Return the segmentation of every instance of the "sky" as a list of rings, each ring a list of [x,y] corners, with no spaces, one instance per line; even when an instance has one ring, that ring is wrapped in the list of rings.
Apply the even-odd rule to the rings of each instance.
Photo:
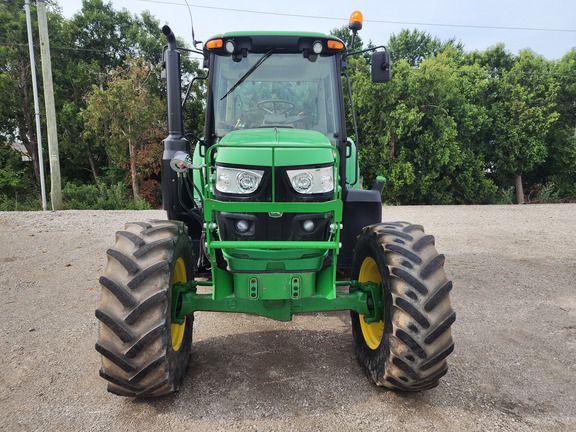
[[[241,1],[221,0],[217,2],[208,2],[199,0],[111,0],[115,10],[126,9],[136,15],[147,9],[160,21],[160,25],[168,24],[177,36],[182,38],[192,45],[190,10],[193,20],[196,40],[205,41],[213,35],[230,31],[274,30],[317,31],[326,33],[333,29],[347,24],[350,14],[355,10],[360,10],[364,17],[364,26],[359,34],[365,43],[370,40],[376,45],[386,44],[391,34],[398,34],[403,28],[418,29],[444,40],[453,38],[463,43],[466,51],[483,50],[502,42],[511,53],[517,54],[519,50],[529,48],[550,60],[559,59],[572,48],[576,47],[576,0],[443,0],[349,1],[335,0],[327,1],[293,0],[281,2],[248,0]],[[70,18],[81,9],[81,0],[57,0],[65,17]]]

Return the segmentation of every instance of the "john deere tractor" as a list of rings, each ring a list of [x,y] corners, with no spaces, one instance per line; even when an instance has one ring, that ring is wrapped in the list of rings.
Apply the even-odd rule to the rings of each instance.
[[[96,316],[100,322],[96,349],[101,355],[101,377],[108,381],[108,391],[119,395],[136,397],[164,395],[178,390],[189,362],[195,313],[203,311],[246,313],[288,322],[294,314],[349,310],[357,358],[370,380],[381,387],[403,391],[420,391],[435,387],[447,370],[447,357],[453,350],[451,327],[455,319],[449,297],[452,286],[443,269],[444,257],[436,252],[434,237],[424,233],[422,226],[403,222],[382,222],[381,194],[385,179],[379,177],[371,189],[362,189],[355,142],[347,134],[342,79],[346,75],[347,59],[360,53],[347,50],[342,40],[326,34],[291,32],[239,32],[217,35],[203,44],[204,67],[208,70],[205,130],[201,137],[183,131],[180,55],[173,32],[166,25],[162,30],[168,41],[162,60],[167,84],[169,136],[163,141],[162,176],[163,204],[168,219],[126,223],[124,230],[116,231],[116,244],[107,251],[108,265],[100,281],[103,290]],[[390,79],[389,54],[384,47],[370,50],[372,81],[385,82]],[[352,42],[362,25],[360,12],[351,17]]]

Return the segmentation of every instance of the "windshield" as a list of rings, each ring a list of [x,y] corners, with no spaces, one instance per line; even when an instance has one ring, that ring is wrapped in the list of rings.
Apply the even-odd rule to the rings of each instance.
[[[334,56],[312,56],[305,58],[300,54],[283,54],[269,52],[265,54],[250,54],[239,61],[234,61],[232,57],[216,56],[214,68],[214,103],[215,133],[219,138],[231,131],[236,130],[269,127],[296,128],[319,131],[332,140],[340,130],[339,121],[339,103],[335,62]]]

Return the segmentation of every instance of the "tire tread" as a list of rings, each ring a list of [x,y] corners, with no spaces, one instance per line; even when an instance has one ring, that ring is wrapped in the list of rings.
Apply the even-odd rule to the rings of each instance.
[[[385,303],[385,332],[379,346],[374,349],[370,348],[364,338],[357,313],[352,312],[353,330],[357,357],[367,376],[379,386],[400,391],[421,391],[435,388],[448,370],[446,358],[453,352],[454,346],[451,335],[451,328],[456,316],[450,305],[449,295],[453,286],[451,281],[447,280],[444,270],[445,256],[436,252],[434,236],[425,233],[423,227],[405,222],[375,224],[364,228],[358,239],[352,265],[351,280],[357,280],[362,261],[369,257],[376,261],[382,281]]]
[[[190,241],[184,224],[179,221],[128,222],[123,230],[116,232],[116,244],[107,251],[108,261],[105,273],[100,277],[101,291],[100,305],[94,313],[100,322],[98,338],[95,347],[102,359],[100,376],[108,382],[108,391],[117,395],[132,397],[145,397],[166,395],[177,390],[183,378],[189,359],[192,334],[193,316],[187,317],[183,341],[178,351],[173,351],[171,335],[171,291],[174,261],[180,258],[184,259],[188,281],[194,278],[194,261]]]
[[[117,250],[113,249],[108,249],[106,253],[108,256],[113,258],[119,262],[130,275],[135,274],[139,269],[138,265],[130,258],[121,252]]]
[[[99,279],[99,283],[111,292],[118,300],[124,308],[128,308],[132,307],[136,303],[135,299],[118,284],[112,280],[102,275]]]

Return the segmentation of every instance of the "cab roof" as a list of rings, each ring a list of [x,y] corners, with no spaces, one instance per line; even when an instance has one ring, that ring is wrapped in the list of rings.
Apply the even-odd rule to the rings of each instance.
[[[299,37],[312,37],[329,39],[341,41],[340,39],[335,36],[318,32],[307,32],[285,31],[238,31],[236,32],[229,32],[213,36],[208,40],[219,38],[247,37],[253,36],[254,37],[272,37],[276,36]]]
[[[334,36],[321,33],[311,32],[293,32],[271,31],[244,31],[240,32],[230,32],[213,36],[208,40],[204,46],[204,51],[214,51],[220,54],[226,54],[225,50],[226,42],[230,40],[233,42],[237,50],[258,53],[263,53],[272,49],[276,49],[286,52],[292,52],[297,53],[312,49],[312,45],[319,40],[326,48],[329,41],[341,42],[341,48],[328,50],[324,53],[333,53],[346,51],[342,40]],[[220,48],[216,49],[208,49],[206,48],[210,42],[218,39],[222,40],[222,44]]]

